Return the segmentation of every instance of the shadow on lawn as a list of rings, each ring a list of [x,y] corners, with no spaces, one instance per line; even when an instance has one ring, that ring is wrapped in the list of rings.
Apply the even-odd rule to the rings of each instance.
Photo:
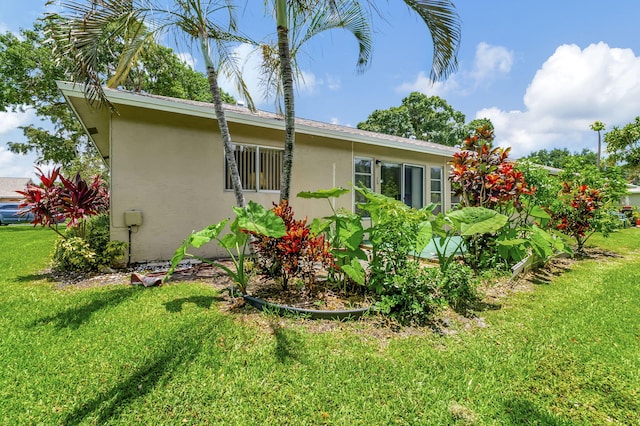
[[[14,282],[21,283],[31,283],[35,281],[46,280],[50,280],[50,274],[46,273],[36,273],[34,274],[29,274],[25,275],[17,276],[13,279]]]
[[[181,312],[185,303],[192,303],[201,308],[209,310],[214,301],[221,301],[225,299],[221,298],[215,298],[211,296],[191,296],[189,297],[178,298],[168,302],[164,303],[166,310],[173,313]]]
[[[275,357],[278,362],[284,364],[293,361],[301,362],[302,354],[301,349],[304,345],[303,340],[299,334],[293,330],[281,327],[277,322],[273,321],[269,324],[271,329],[271,333],[275,338],[276,344],[274,352]]]
[[[224,325],[218,324],[223,320],[219,320],[206,327],[202,327],[193,323],[186,324],[165,339],[165,347],[159,347],[154,351],[148,354],[142,365],[129,376],[123,378],[115,383],[112,388],[97,395],[92,399],[85,402],[62,418],[60,424],[73,425],[82,424],[86,422],[93,424],[104,424],[119,416],[136,400],[143,397],[153,391],[161,382],[169,380],[175,370],[193,360],[202,350],[203,343],[211,340]]]
[[[572,422],[559,418],[544,410],[542,410],[530,401],[520,399],[517,399],[506,402],[505,406],[505,411],[508,417],[509,423],[507,424],[518,425],[528,424],[537,425],[560,426],[569,426],[573,424]]]
[[[38,319],[30,325],[34,327],[45,324],[54,323],[57,329],[69,328],[76,329],[89,320],[93,314],[102,309],[109,307],[117,306],[133,296],[139,293],[140,289],[133,287],[128,287],[124,288],[119,288],[99,293],[92,293],[89,300],[83,300],[79,306],[74,306],[64,311]]]

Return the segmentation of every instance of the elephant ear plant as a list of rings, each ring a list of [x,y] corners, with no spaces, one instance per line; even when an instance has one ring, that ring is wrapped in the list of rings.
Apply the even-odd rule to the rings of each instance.
[[[344,188],[333,188],[331,189],[319,190],[312,192],[300,192],[296,196],[306,199],[327,199],[333,214],[322,219],[315,218],[311,225],[311,231],[317,235],[324,233],[333,248],[332,253],[335,259],[334,267],[329,270],[330,278],[336,282],[342,282],[346,291],[348,283],[354,283],[361,286],[365,286],[366,272],[360,261],[367,261],[367,255],[361,247],[365,233],[360,216],[342,209],[336,210],[330,199],[342,196],[350,191]]]
[[[195,258],[224,270],[232,279],[242,294],[246,294],[249,277],[247,273],[245,264],[246,254],[246,249],[250,239],[250,234],[257,234],[275,238],[286,236],[286,229],[283,220],[273,212],[250,200],[247,208],[233,207],[236,217],[229,225],[230,232],[221,235],[229,219],[225,219],[193,233],[188,236],[174,254],[171,260],[171,266],[163,281],[167,281],[174,272],[180,261],[187,257]],[[213,240],[217,241],[219,246],[225,249],[233,263],[235,271],[219,262],[190,254],[186,251],[191,247],[199,248]]]
[[[438,258],[439,267],[442,272],[446,272],[457,254],[464,254],[463,247],[463,238],[473,238],[497,231],[506,225],[508,217],[494,210],[481,207],[466,207],[459,210],[453,210],[444,215],[441,212],[432,223],[433,233],[438,236],[434,240],[434,245]],[[453,250],[449,250],[449,245],[449,244],[457,244]],[[454,240],[454,235],[459,235],[462,239]]]

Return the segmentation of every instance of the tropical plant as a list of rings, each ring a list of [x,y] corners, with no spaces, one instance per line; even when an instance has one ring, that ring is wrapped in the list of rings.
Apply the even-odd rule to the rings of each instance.
[[[87,182],[78,174],[72,179],[68,179],[61,175],[59,168],[54,168],[47,174],[37,167],[40,185],[28,184],[24,191],[16,191],[24,197],[20,205],[22,210],[31,212],[34,216],[32,224],[36,225],[47,226],[63,238],[65,237],[59,229],[59,225],[66,221],[66,228],[76,228],[77,236],[84,239],[86,235],[86,218],[108,212],[109,202],[109,196],[106,184],[98,175],[94,176],[91,182]]]
[[[273,213],[284,221],[286,231],[284,235],[276,237],[259,233],[253,233],[253,239],[251,243],[257,256],[256,263],[260,272],[280,282],[285,291],[293,278],[301,277],[309,288],[313,288],[316,278],[317,268],[333,268],[333,258],[330,245],[323,235],[315,235],[307,224],[306,218],[299,220],[294,219],[294,213],[286,199],[272,209]]]
[[[127,77],[143,51],[158,34],[171,30],[198,45],[206,67],[208,81],[236,200],[237,206],[245,206],[245,201],[222,101],[221,89],[218,84],[218,76],[223,63],[226,74],[235,79],[238,90],[247,99],[249,106],[253,108],[251,98],[241,77],[239,69],[228,49],[230,43],[251,41],[238,35],[232,8],[227,4],[203,0],[173,0],[168,8],[165,2],[158,0],[108,0],[102,1],[84,0],[51,0],[47,3],[63,8],[61,14],[51,14],[47,17],[48,27],[47,32],[55,44],[55,51],[59,60],[68,60],[72,67],[70,72],[74,79],[84,84],[86,96],[92,105],[108,105],[113,108],[102,88],[103,80],[100,70],[99,52],[105,40],[122,38],[124,46],[114,74],[106,84],[110,87],[118,87]],[[214,14],[227,17],[227,26],[219,25],[210,17]],[[212,42],[219,57],[216,62],[212,54]],[[144,26],[145,21],[152,24],[148,27]]]
[[[227,234],[222,233],[230,219],[223,220],[198,231],[190,234],[172,256],[170,268],[162,281],[167,282],[185,257],[191,257],[220,268],[225,271],[237,286],[240,294],[246,294],[250,276],[246,263],[247,249],[250,239],[250,235],[274,238],[279,238],[287,235],[284,221],[273,212],[254,202],[250,201],[246,208],[233,207],[236,217],[229,225],[230,230]],[[234,270],[219,262],[188,253],[189,248],[199,248],[213,240],[217,241],[218,245],[226,251],[233,263]]]
[[[440,212],[432,223],[432,228],[434,235],[434,245],[438,258],[440,270],[445,274],[454,262],[456,256],[463,255],[467,263],[473,265],[481,254],[476,250],[479,245],[473,243],[487,234],[494,233],[504,227],[508,220],[507,216],[490,209],[482,207],[466,207],[461,209],[450,211],[445,215]],[[452,244],[456,246],[452,249],[448,246]],[[472,247],[469,251],[465,246]],[[462,237],[456,241],[457,236]]]
[[[430,241],[432,234],[431,217],[436,206],[431,204],[419,210],[411,208],[401,201],[396,200],[363,187],[359,187],[355,189],[364,197],[365,202],[358,206],[369,213],[371,218],[371,227],[365,231],[369,236],[369,243],[371,244],[370,273],[369,287],[378,294],[383,294],[390,291],[393,286],[392,280],[395,275],[403,275],[410,263],[419,263],[420,255]]]
[[[454,153],[449,176],[455,194],[460,196],[460,205],[468,207],[474,206],[496,209],[504,212],[512,207],[521,210],[520,195],[529,194],[535,189],[528,187],[523,175],[517,168],[515,164],[507,159],[511,148],[491,147],[494,136],[493,131],[485,126],[477,129],[476,134],[466,137],[460,152]]]
[[[294,142],[295,144],[295,118],[293,74],[291,47],[290,23],[289,14],[293,13],[288,4],[295,4],[295,13],[309,13],[319,5],[327,4],[331,8],[336,8],[339,12],[341,3],[333,1],[327,2],[319,1],[300,1],[288,2],[284,0],[274,0],[274,6],[276,19],[279,63],[280,63],[285,115],[285,151],[283,157],[283,169],[280,199],[288,199],[290,191]],[[434,54],[430,76],[434,80],[445,78],[457,68],[457,53],[460,36],[460,26],[457,13],[453,4],[450,0],[405,0],[406,4],[421,17],[429,29],[433,43]]]
[[[37,226],[49,227],[61,237],[56,243],[53,257],[54,268],[62,270],[92,270],[105,266],[117,266],[113,263],[122,256],[127,245],[120,241],[109,241],[109,223],[107,214],[109,206],[109,195],[104,181],[97,175],[88,183],[78,174],[72,179],[65,178],[60,172],[58,168],[54,168],[47,174],[38,169],[39,185],[28,184],[24,191],[18,191],[24,198],[20,205],[23,212],[31,212],[34,217],[31,223]],[[66,232],[59,228],[62,223],[66,223]]]
[[[345,291],[352,282],[362,287],[366,282],[366,272],[360,261],[367,261],[367,255],[361,247],[365,233],[362,224],[362,218],[357,214],[342,210],[336,211],[329,198],[336,198],[349,192],[349,190],[342,188],[333,188],[328,190],[320,190],[312,192],[301,192],[297,194],[298,197],[308,199],[327,199],[333,214],[322,219],[316,218],[312,221],[311,232],[316,235],[323,233],[331,245],[334,262],[329,270],[329,278],[334,281],[343,283]]]
[[[516,163],[508,160],[510,148],[492,147],[494,135],[490,128],[479,127],[475,134],[466,138],[460,152],[454,153],[449,176],[453,189],[460,198],[460,206],[472,206],[493,209],[509,218],[509,224],[492,235],[480,234],[464,237],[467,253],[465,259],[476,271],[485,268],[502,267],[505,260],[497,249],[496,241],[524,237],[519,230],[514,236],[514,230],[517,226],[526,227],[532,205],[525,203],[525,196],[532,197],[536,190],[527,184],[523,172],[519,170]]]

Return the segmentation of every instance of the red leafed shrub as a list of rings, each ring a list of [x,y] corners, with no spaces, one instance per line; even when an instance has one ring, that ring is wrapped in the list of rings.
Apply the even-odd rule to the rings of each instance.
[[[451,167],[449,178],[456,195],[461,195],[461,204],[466,207],[484,207],[494,209],[499,209],[511,203],[518,209],[520,205],[520,195],[533,193],[534,189],[527,186],[523,174],[516,168],[514,163],[507,160],[511,148],[492,148],[493,131],[487,128],[479,128],[475,135],[467,137],[463,144],[462,151],[454,154],[453,159],[450,163]]]
[[[557,201],[550,209],[551,225],[563,233],[576,239],[577,245],[577,252],[581,254],[585,241],[595,232],[602,231],[606,231],[605,227],[610,220],[610,215],[603,209],[604,201],[602,192],[586,185],[572,185],[564,181],[562,190],[559,195]]]
[[[60,174],[59,168],[55,168],[47,175],[38,168],[40,185],[29,184],[24,191],[16,191],[25,197],[20,205],[21,209],[33,213],[34,218],[31,223],[52,228],[57,233],[64,237],[57,229],[59,223],[67,221],[67,228],[79,228],[88,217],[95,216],[108,211],[109,205],[109,195],[104,181],[97,174],[89,183],[77,175],[72,179],[68,179]]]
[[[276,238],[255,234],[252,244],[257,255],[257,265],[261,273],[272,278],[282,280],[282,285],[285,290],[289,281],[296,277],[302,277],[311,288],[315,280],[317,268],[333,267],[333,258],[330,244],[325,240],[323,235],[313,235],[310,231],[306,218],[301,220],[295,220],[293,211],[285,199],[278,205],[274,205],[273,212],[284,220],[287,233],[284,237]]]

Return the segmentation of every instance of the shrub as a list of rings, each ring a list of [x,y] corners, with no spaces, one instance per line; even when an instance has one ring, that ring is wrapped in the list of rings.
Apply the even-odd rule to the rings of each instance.
[[[97,265],[96,254],[91,248],[88,242],[82,238],[78,237],[71,237],[69,238],[63,238],[56,240],[54,245],[53,262],[53,269],[64,271],[90,271],[96,269]]]
[[[25,197],[21,204],[21,208],[34,214],[33,224],[49,227],[61,237],[54,248],[53,267],[59,270],[90,271],[105,266],[116,266],[115,262],[123,255],[127,244],[120,241],[110,241],[109,232],[109,219],[107,215],[109,204],[109,195],[104,181],[98,176],[94,176],[90,182],[84,181],[78,173],[72,180],[60,175],[59,168],[55,168],[47,175],[38,168],[40,185],[29,184],[24,191],[17,191]],[[66,222],[66,232],[59,229],[60,224]]]
[[[455,310],[463,310],[467,308],[474,302],[478,300],[479,294],[477,289],[478,285],[478,281],[469,267],[463,264],[457,263],[453,263],[448,267],[446,271],[441,273],[439,277],[439,287],[440,293],[447,303],[450,306]]]
[[[584,252],[584,243],[596,232],[602,232],[605,237],[618,226],[610,212],[605,206],[603,193],[586,185],[575,186],[569,183],[565,182],[556,202],[550,207],[551,222],[554,227],[561,232],[574,238],[577,243],[577,252],[581,254]]]
[[[394,318],[403,325],[424,325],[428,323],[443,305],[443,300],[440,296],[438,283],[439,273],[438,268],[426,268],[415,262],[409,262],[401,273],[390,275],[382,291],[380,301],[375,305],[378,311]]]
[[[344,289],[362,290],[366,282],[367,274],[360,261],[368,260],[365,252],[361,247],[364,237],[364,230],[360,215],[341,209],[336,210],[331,202],[328,202],[333,214],[322,219],[315,218],[311,225],[311,232],[317,235],[323,234],[332,247],[333,263],[329,269],[329,278],[332,282],[341,283]],[[298,197],[308,199],[323,199],[336,198],[349,192],[349,190],[342,188],[333,188],[331,189],[297,193]]]
[[[302,278],[311,288],[315,281],[317,268],[330,268],[334,264],[330,244],[325,240],[323,235],[314,235],[307,224],[305,219],[295,221],[293,210],[285,199],[278,205],[274,205],[273,212],[284,221],[286,229],[286,235],[276,238],[260,234],[254,234],[254,240],[252,244],[257,256],[256,262],[259,272],[277,280],[281,281],[282,287],[286,289],[290,280],[297,277]]]

